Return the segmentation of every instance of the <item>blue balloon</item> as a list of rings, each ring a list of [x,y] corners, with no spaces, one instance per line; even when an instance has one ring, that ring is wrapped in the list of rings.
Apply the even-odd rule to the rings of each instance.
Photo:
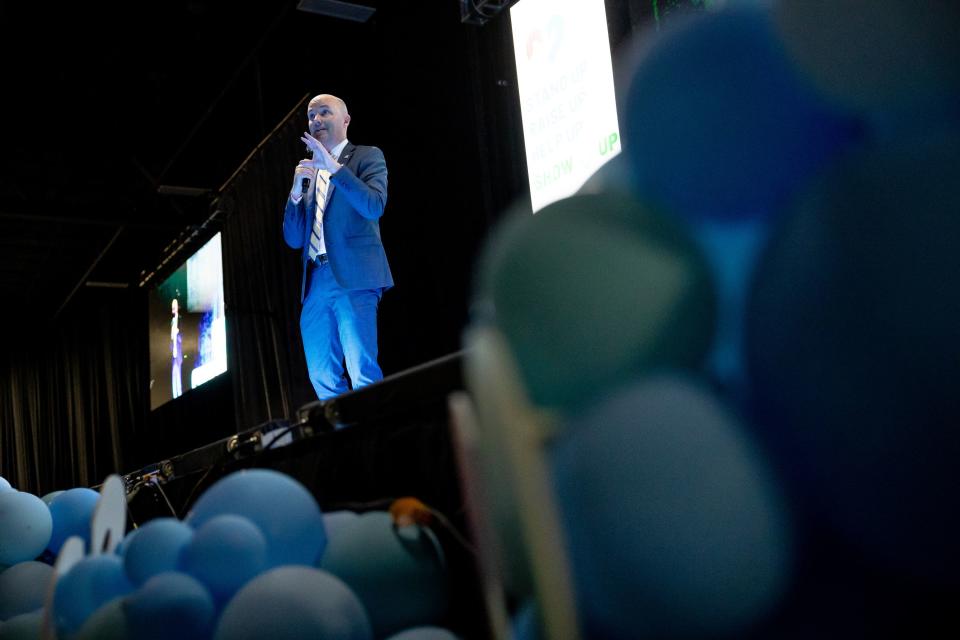
[[[8,481],[0,475],[0,492],[2,492],[14,490]]]
[[[139,640],[169,640],[173,638],[180,640],[200,640],[209,638],[215,623],[215,609],[212,597],[202,584],[190,576],[177,572],[167,572],[152,577],[124,602],[124,609],[130,630],[130,636]]]
[[[340,579],[325,571],[301,566],[288,566],[271,570],[253,579],[237,593],[224,610],[214,636],[215,640],[256,640],[262,638],[277,640],[311,640],[318,637],[327,640],[372,640],[373,635],[367,613],[357,596]]]
[[[43,606],[47,587],[53,573],[52,567],[44,563],[33,561],[26,561],[13,566],[0,575],[0,621],[6,620],[15,616],[33,611]]]
[[[0,492],[0,564],[12,565],[38,557],[50,541],[53,524],[49,509],[39,498],[31,494],[17,491]]]
[[[344,581],[366,606],[376,637],[382,637],[413,626],[439,622],[446,611],[448,588],[444,555],[430,529],[416,525],[396,528],[390,513],[377,511],[362,514],[353,522],[347,524],[337,537],[331,540],[320,566]]]
[[[114,551],[117,556],[125,557],[127,550],[133,539],[134,539],[142,528],[135,528],[125,534],[125,535],[120,541]]]
[[[181,556],[181,568],[208,588],[218,606],[222,606],[244,584],[267,569],[267,542],[260,529],[245,517],[226,514],[211,518],[197,529],[192,539],[183,549]]]
[[[701,13],[658,34],[644,34],[644,44],[653,39],[638,58],[626,95],[624,148],[630,155],[637,190],[642,198],[686,218],[728,220],[772,216],[784,206],[799,187],[862,136],[862,124],[821,99],[809,81],[796,72],[776,34],[765,6],[729,5],[720,11]]]
[[[852,156],[800,200],[772,239],[756,273],[747,324],[747,357],[756,412],[763,417],[761,433],[811,516],[802,521],[838,532],[873,566],[957,587],[960,582],[960,511],[949,487],[956,486],[960,441],[956,426],[960,421],[960,288],[955,285],[960,266],[960,131],[947,135],[912,137]],[[904,587],[904,597],[916,597],[917,590]]]
[[[72,536],[80,536],[88,548],[90,541],[90,524],[94,510],[99,499],[99,493],[87,488],[74,488],[65,491],[50,501],[49,506],[53,527],[47,549],[52,555],[56,556],[65,541]]]
[[[133,584],[141,585],[151,577],[163,572],[177,570],[181,552],[190,541],[194,533],[192,528],[175,518],[158,518],[148,522],[138,529],[136,535],[124,547],[123,560],[126,572]]]
[[[133,587],[124,571],[122,560],[114,555],[101,555],[84,557],[57,581],[54,598],[54,616],[58,627],[69,634],[77,631],[94,611],[111,599],[131,592]]]
[[[769,235],[769,225],[757,218],[739,221],[724,221],[704,220],[692,225],[692,232],[710,266],[717,296],[717,325],[716,334],[706,363],[707,371],[739,403],[746,394],[746,365],[744,357],[746,307],[757,261]]]
[[[326,537],[321,510],[312,494],[298,482],[285,474],[265,469],[252,469],[233,473],[219,480],[200,497],[187,516],[186,522],[196,529],[217,515],[232,514],[246,517],[260,529],[268,542],[267,567],[293,564],[313,565],[320,556],[326,545]]]
[[[664,374],[643,379],[615,393],[571,422],[549,452],[585,637],[621,638],[733,636],[773,608],[786,587],[791,557],[791,534],[782,495],[770,469],[738,421],[703,386],[678,375]]]

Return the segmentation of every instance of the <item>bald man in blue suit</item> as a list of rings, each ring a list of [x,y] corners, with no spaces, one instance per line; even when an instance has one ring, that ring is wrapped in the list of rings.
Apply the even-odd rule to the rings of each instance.
[[[292,248],[301,250],[302,270],[301,293],[301,333],[310,379],[320,400],[324,400],[382,379],[383,375],[377,361],[377,307],[384,291],[394,285],[380,235],[379,221],[387,201],[387,170],[383,153],[376,147],[352,145],[346,136],[350,118],[345,102],[334,96],[321,93],[309,102],[307,112],[309,130],[302,139],[312,153],[313,158],[301,160],[295,169],[293,186],[285,206],[283,228],[284,241]]]

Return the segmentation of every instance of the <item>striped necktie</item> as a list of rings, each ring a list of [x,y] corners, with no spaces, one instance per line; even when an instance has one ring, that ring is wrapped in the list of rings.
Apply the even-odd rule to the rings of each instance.
[[[318,255],[322,255],[326,253],[325,243],[323,237],[322,227],[323,221],[323,215],[329,190],[329,182],[330,174],[325,168],[318,171],[316,182],[315,200],[317,204],[308,253],[308,258],[313,261]]]

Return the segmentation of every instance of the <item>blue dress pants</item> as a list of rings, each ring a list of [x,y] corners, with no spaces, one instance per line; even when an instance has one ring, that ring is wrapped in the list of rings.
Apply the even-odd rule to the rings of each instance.
[[[383,290],[345,290],[337,282],[327,261],[321,264],[312,262],[308,265],[307,288],[300,319],[301,332],[310,380],[321,401],[381,380],[384,376],[377,362],[377,309]]]

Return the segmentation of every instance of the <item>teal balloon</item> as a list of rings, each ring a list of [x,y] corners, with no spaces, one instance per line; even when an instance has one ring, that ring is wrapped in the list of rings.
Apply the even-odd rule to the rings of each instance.
[[[197,529],[192,539],[182,550],[180,565],[182,570],[198,580],[207,587],[218,606],[222,605],[249,580],[267,569],[267,541],[259,528],[246,518],[236,515],[226,514],[211,518]]]
[[[715,298],[706,262],[685,227],[620,194],[578,195],[549,205],[534,216],[517,207],[495,232],[482,255],[479,266],[476,321],[483,322],[487,313],[507,339],[533,403],[572,411],[643,371],[664,367],[695,368],[702,364],[715,332]]]
[[[47,588],[53,573],[52,567],[44,563],[33,561],[26,561],[13,566],[0,575],[0,621],[6,620],[15,616],[33,611],[43,606]]]
[[[8,481],[0,475],[0,493],[14,490]]]
[[[667,637],[735,637],[772,610],[786,590],[792,557],[792,533],[780,487],[768,462],[738,419],[703,384],[682,375],[662,374],[637,380],[571,420],[548,453],[572,570],[584,637],[615,639]]]
[[[701,12],[658,33],[643,33],[624,101],[624,151],[630,155],[637,191],[644,199],[688,220],[714,220],[773,219],[810,178],[819,174],[838,156],[863,140],[864,124],[823,97],[811,81],[796,70],[774,28],[767,3],[730,3],[716,11]]]
[[[834,2],[819,0],[782,0],[773,4],[777,27],[782,40],[795,61],[821,89],[839,102],[864,110],[892,110],[923,125],[918,116],[949,112],[959,116],[957,102],[960,97],[960,40],[960,4],[949,0],[918,4],[913,0],[881,0]]]
[[[288,566],[273,569],[256,577],[241,589],[228,604],[221,616],[214,635],[215,640],[256,640],[269,637],[274,640],[312,640],[319,637],[328,640],[370,640],[374,638],[364,605],[343,581],[328,572],[313,568],[300,566]]]
[[[247,518],[259,528],[267,540],[267,566],[272,567],[289,564],[313,565],[326,546],[326,535],[321,511],[314,497],[302,484],[282,473],[266,469],[252,469],[233,473],[219,480],[200,497],[187,515],[186,522],[196,529],[217,515],[232,514]]]
[[[960,510],[950,487],[956,486],[960,443],[956,426],[960,421],[960,287],[955,285],[960,263],[960,132],[949,135],[908,138],[851,157],[806,194],[772,239],[759,267],[748,314],[747,357],[756,410],[764,426],[761,432],[805,506],[875,566],[956,586],[960,580],[960,555],[956,553],[960,530]]]
[[[33,559],[41,554],[51,538],[53,523],[49,509],[39,498],[31,494],[17,491],[0,492],[0,563],[10,565]]]
[[[128,640],[131,636],[124,609],[125,597],[116,597],[103,604],[89,616],[76,635],[76,640]]]
[[[101,606],[113,598],[124,595],[132,591],[133,587],[126,575],[121,559],[113,555],[86,556],[59,578],[55,590],[53,612],[58,628],[68,634],[77,632],[90,615]]]
[[[85,548],[90,546],[90,524],[97,503],[99,499],[99,493],[87,488],[72,488],[53,498],[49,504],[49,510],[52,517],[53,528],[47,549],[52,555],[56,556],[65,541],[72,536],[79,536],[85,541]]]
[[[339,536],[346,529],[349,524],[354,522],[360,515],[356,512],[345,510],[329,512],[323,514],[324,526],[327,534],[329,547],[329,540]]]
[[[605,194],[622,194],[629,197],[637,197],[634,175],[628,154],[621,153],[609,160],[590,176],[577,192],[577,195]]]
[[[390,513],[378,511],[361,514],[354,522],[347,524],[337,537],[331,540],[320,566],[345,582],[366,607],[375,636],[380,637],[411,627],[439,622],[447,611],[449,587],[443,551],[429,528],[417,526],[395,527]]]
[[[44,495],[41,498],[42,501],[49,506],[53,499],[54,499],[65,492],[62,490],[57,490]]]
[[[541,616],[540,608],[534,599],[529,599],[521,605],[511,621],[514,640],[541,640],[545,638]]]
[[[36,640],[41,637],[42,619],[42,611],[39,610],[19,615],[14,617],[7,621],[0,624],[0,640]]]
[[[164,572],[178,570],[181,552],[195,535],[193,529],[186,524],[174,518],[158,518],[148,522],[138,529],[136,535],[124,546],[123,561],[126,572],[133,584],[141,585],[153,576]]]
[[[124,601],[123,606],[131,637],[140,640],[202,640],[210,637],[215,625],[215,606],[211,595],[201,583],[189,575],[177,572],[167,572],[152,577]]]
[[[448,630],[440,627],[428,626],[423,626],[410,629],[391,636],[386,640],[458,640],[458,637]]]

